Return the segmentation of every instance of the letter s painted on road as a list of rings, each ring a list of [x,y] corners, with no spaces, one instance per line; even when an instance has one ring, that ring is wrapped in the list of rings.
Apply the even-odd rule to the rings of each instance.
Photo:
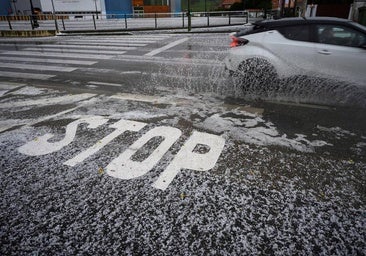
[[[100,116],[92,116],[94,117],[83,118],[72,122],[66,126],[65,138],[60,141],[51,143],[47,141],[55,136],[52,134],[46,134],[33,140],[18,148],[18,151],[21,153],[32,156],[38,156],[47,154],[55,152],[70,144],[74,140],[76,133],[78,125],[83,123],[87,123],[89,128],[93,129],[98,127],[106,123],[109,120]]]

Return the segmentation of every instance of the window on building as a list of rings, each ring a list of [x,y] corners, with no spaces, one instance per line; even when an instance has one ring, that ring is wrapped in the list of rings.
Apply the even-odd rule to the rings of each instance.
[[[156,5],[154,6],[168,5],[167,2],[167,0],[144,0],[144,5]]]

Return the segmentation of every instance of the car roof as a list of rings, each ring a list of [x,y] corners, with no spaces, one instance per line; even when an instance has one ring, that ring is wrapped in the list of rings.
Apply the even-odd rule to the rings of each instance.
[[[258,26],[268,28],[272,28],[282,26],[294,25],[307,24],[325,23],[332,24],[339,24],[352,23],[352,21],[350,20],[332,17],[301,17],[297,18],[284,18],[276,20],[267,20],[259,21],[255,23],[254,24]]]
[[[357,29],[366,32],[366,28],[363,26],[350,20],[346,19],[339,18],[333,17],[300,17],[296,18],[284,18],[276,20],[266,20],[258,21],[252,24],[257,28],[255,29],[262,29],[266,30],[275,29],[279,27],[295,25],[312,24],[321,24],[348,25],[353,27],[357,27]]]
[[[366,33],[366,27],[354,22],[350,20],[340,18],[330,17],[298,17],[296,18],[285,18],[274,20],[264,20],[258,21],[252,24],[247,24],[244,28],[239,31],[235,33],[235,36],[242,36],[252,34],[260,33],[266,31],[272,30],[276,30],[282,27],[293,26],[297,25],[318,24],[340,25],[344,25],[355,29],[363,33]]]

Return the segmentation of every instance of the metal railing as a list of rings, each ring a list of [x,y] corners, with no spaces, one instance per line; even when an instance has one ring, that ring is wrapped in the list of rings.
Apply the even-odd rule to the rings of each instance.
[[[191,19],[191,28],[211,27],[237,25],[241,25],[250,22],[248,21],[259,15],[244,11],[236,11],[232,12],[226,11],[224,12],[193,12],[189,14],[184,12],[176,13],[149,13],[127,14],[109,14],[105,15],[99,14],[64,14],[62,13],[32,16],[0,16],[0,30],[27,30],[31,29],[46,30],[73,31],[108,30],[131,30],[177,29],[181,29],[188,28],[188,19]],[[38,27],[33,25],[36,18]]]

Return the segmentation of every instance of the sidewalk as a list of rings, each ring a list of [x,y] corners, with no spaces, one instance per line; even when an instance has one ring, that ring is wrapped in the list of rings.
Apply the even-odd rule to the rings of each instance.
[[[188,31],[188,21],[181,18],[161,18],[157,19],[151,18],[140,18],[124,20],[117,19],[103,20],[76,20],[58,21],[56,25],[54,20],[42,20],[38,21],[40,27],[32,29],[30,22],[20,21],[14,21],[10,25],[5,21],[0,21],[0,31],[2,37],[7,36],[7,37],[16,36],[14,37],[25,36],[31,37],[40,36],[67,35],[93,35],[116,34],[124,34],[133,32],[152,31],[159,33],[228,33],[239,30],[246,22],[246,18],[242,17],[231,17],[220,16],[216,17],[192,17],[191,26],[191,31]],[[258,19],[250,19],[249,23],[254,21]],[[57,28],[59,32],[56,33]]]
[[[32,30],[0,31],[0,41],[2,36],[3,38],[18,37],[38,37],[61,36],[90,35],[127,35],[136,32],[164,33],[229,33],[237,31],[241,29],[244,25],[234,25],[232,26],[225,26],[209,27],[193,28],[189,32],[187,28],[165,29],[144,29],[112,30],[82,30],[66,31],[62,31],[57,33],[56,30]]]

